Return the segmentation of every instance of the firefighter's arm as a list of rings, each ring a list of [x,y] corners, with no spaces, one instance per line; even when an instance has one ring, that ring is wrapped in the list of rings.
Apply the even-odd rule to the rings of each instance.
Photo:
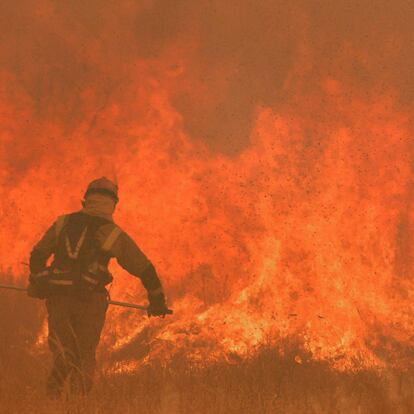
[[[46,232],[37,244],[34,246],[30,256],[30,270],[31,274],[36,274],[45,270],[46,269],[47,261],[52,254],[54,250],[56,242],[56,221]]]
[[[30,297],[42,299],[45,297],[43,282],[48,273],[46,268],[49,257],[54,253],[57,237],[57,231],[59,219],[45,233],[38,243],[34,246],[30,256],[30,261],[29,265],[30,269],[29,284],[27,292]]]
[[[127,234],[123,232],[118,238],[111,248],[111,252],[121,266],[129,273],[139,278],[147,291],[150,304],[149,309],[149,315],[162,316],[166,314],[168,310],[165,303],[165,295],[160,280],[154,267],[145,255],[131,238]]]

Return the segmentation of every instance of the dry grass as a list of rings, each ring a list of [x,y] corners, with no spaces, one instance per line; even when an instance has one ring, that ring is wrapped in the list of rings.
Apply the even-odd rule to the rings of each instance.
[[[289,355],[282,359],[270,350],[263,350],[254,360],[229,364],[221,363],[202,369],[188,366],[183,357],[178,356],[169,362],[167,366],[153,365],[133,374],[111,375],[100,372],[94,391],[88,398],[57,402],[49,401],[44,395],[44,381],[50,361],[47,353],[32,353],[33,343],[45,312],[41,303],[29,299],[19,293],[2,291],[0,295],[0,327],[2,334],[0,341],[0,410],[1,414],[28,413],[44,414],[59,413],[117,413],[202,414],[297,413],[374,414],[385,413],[402,414],[414,413],[414,372],[399,373],[391,371],[380,375],[372,372],[366,372],[353,375],[335,373],[320,364],[297,364]]]

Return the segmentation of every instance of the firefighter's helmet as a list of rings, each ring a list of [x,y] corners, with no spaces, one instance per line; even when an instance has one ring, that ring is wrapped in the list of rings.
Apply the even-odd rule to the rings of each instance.
[[[101,178],[93,180],[88,186],[84,196],[85,200],[88,195],[95,193],[102,194],[109,196],[116,202],[120,201],[119,200],[118,195],[118,186],[112,181],[105,177],[101,177]]]

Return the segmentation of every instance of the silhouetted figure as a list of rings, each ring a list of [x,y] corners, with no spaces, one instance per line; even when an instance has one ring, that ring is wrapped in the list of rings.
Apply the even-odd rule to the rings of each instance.
[[[162,287],[154,267],[130,237],[113,222],[112,215],[118,201],[118,187],[107,178],[103,177],[90,183],[85,194],[81,211],[59,217],[34,247],[30,259],[30,282],[28,291],[30,296],[45,299],[47,308],[49,333],[48,342],[54,357],[53,367],[48,380],[48,394],[52,397],[59,397],[66,383],[73,392],[86,393],[91,389],[95,367],[95,355],[104,323],[108,302],[108,293],[105,286],[113,280],[108,270],[108,264],[111,258],[115,257],[120,265],[131,274],[140,278],[148,293],[149,305],[148,312],[149,316],[164,316],[168,312]],[[47,267],[48,260],[53,255],[52,265]]]

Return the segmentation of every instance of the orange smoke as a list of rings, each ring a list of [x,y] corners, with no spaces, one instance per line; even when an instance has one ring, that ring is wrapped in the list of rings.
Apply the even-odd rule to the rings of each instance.
[[[396,83],[360,85],[343,66],[349,60],[368,70],[373,64],[368,50],[345,42],[335,56],[335,63],[315,71],[319,50],[311,30],[312,13],[297,9],[286,12],[302,31],[282,36],[291,46],[285,69],[273,69],[278,60],[260,61],[253,44],[245,45],[233,39],[240,51],[229,60],[227,47],[213,58],[205,51],[212,70],[206,74],[200,48],[215,42],[194,23],[186,33],[177,31],[166,47],[152,43],[159,56],[143,51],[134,55],[128,44],[118,53],[112,36],[106,54],[101,43],[79,28],[71,34],[64,23],[49,28],[62,34],[65,49],[73,54],[57,61],[79,62],[99,70],[96,80],[87,69],[76,90],[70,90],[60,81],[47,102],[41,88],[33,92],[30,78],[43,68],[25,72],[23,78],[9,67],[0,72],[1,211],[1,269],[19,276],[26,270],[18,264],[26,259],[33,244],[58,214],[77,209],[88,180],[103,175],[119,180],[121,201],[115,219],[132,236],[157,267],[175,312],[174,318],[154,322],[114,309],[108,322],[117,335],[104,338],[115,354],[129,349],[123,368],[135,366],[146,359],[137,351],[142,344],[150,342],[150,355],[162,358],[183,350],[192,361],[203,361],[248,356],[266,344],[286,353],[293,342],[302,357],[326,361],[338,369],[354,369],[389,365],[406,366],[414,346],[412,337],[413,303],[411,218],[413,149],[412,144],[411,106],[402,101]],[[114,266],[115,278],[110,295],[119,300],[140,301],[145,297],[138,283]],[[111,6],[105,7],[102,34],[108,40],[108,30],[132,12],[150,19],[151,1],[141,10],[121,7],[111,21]],[[45,1],[34,25],[55,21],[70,11],[58,11]],[[124,41],[133,39],[129,19],[120,34]],[[241,93],[234,91],[248,80],[253,84]],[[261,44],[265,53],[273,47],[267,38]],[[142,48],[148,35],[141,33],[138,44]],[[388,45],[405,43],[390,37]],[[67,73],[57,66],[58,77]],[[51,85],[56,85],[47,65]],[[232,40],[222,24],[219,29]],[[65,108],[65,96],[71,107]]]

